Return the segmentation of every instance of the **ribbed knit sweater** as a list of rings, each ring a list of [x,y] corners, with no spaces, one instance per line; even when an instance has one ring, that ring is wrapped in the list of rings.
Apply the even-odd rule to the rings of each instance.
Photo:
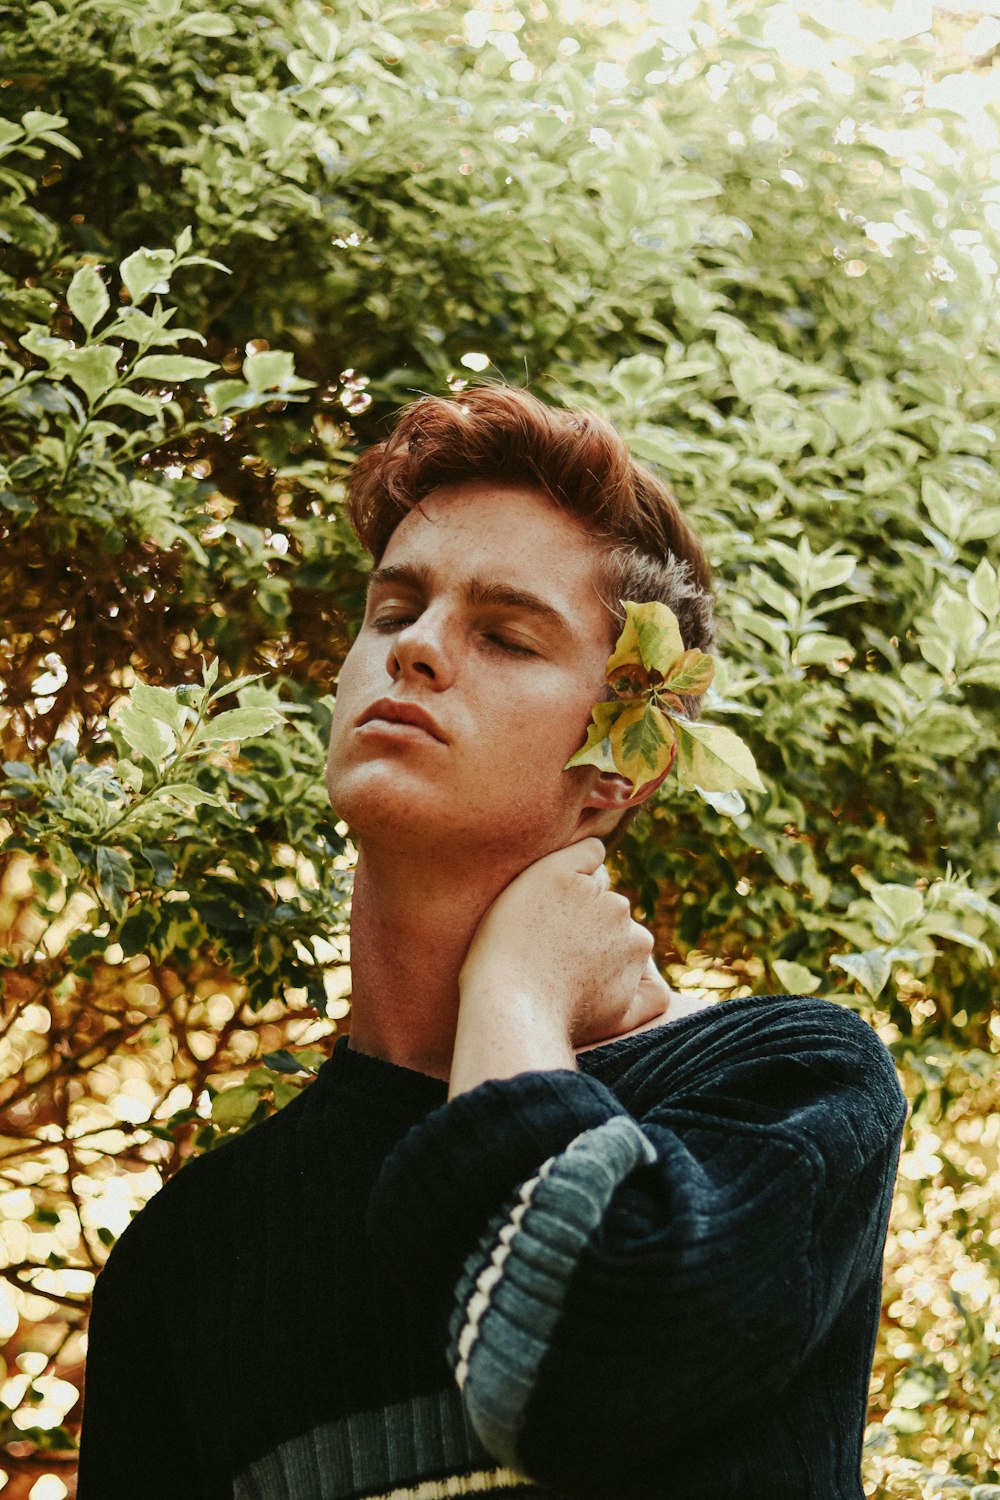
[[[482,1084],[448,1102],[446,1083],[352,1050],[342,1037],[313,1084],[275,1116],[185,1167],[130,1224],[97,1282],[90,1335],[78,1500],[434,1500],[447,1496],[545,1496],[637,1500],[861,1500],[860,1453],[880,1296],[881,1262],[905,1105],[889,1058],[871,1028],[833,1002],[783,996],[730,1001],[579,1055],[578,1070],[533,1071]]]

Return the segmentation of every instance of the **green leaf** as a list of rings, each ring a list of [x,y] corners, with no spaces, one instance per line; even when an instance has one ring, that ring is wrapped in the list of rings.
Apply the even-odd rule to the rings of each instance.
[[[619,774],[629,779],[634,793],[670,768],[674,752],[674,736],[670,722],[654,703],[647,699],[600,701],[594,708],[585,746],[572,757],[567,766],[590,764],[597,766],[600,770]]]
[[[48,333],[47,329],[38,325],[32,325],[19,339],[20,346],[52,366],[68,352],[72,352],[73,346],[69,340],[54,337]]]
[[[0,506],[13,514],[27,516],[35,513],[38,508],[37,502],[30,496],[22,494],[3,488],[0,492]]]
[[[592,764],[602,771],[613,773],[617,770],[608,737],[611,725],[622,706],[619,700],[597,702],[594,706],[584,745],[568,761],[563,769]]]
[[[269,390],[282,386],[294,376],[294,355],[286,351],[264,351],[249,355],[245,358],[242,368],[244,377],[250,387],[258,391]]]
[[[138,305],[154,292],[162,294],[169,290],[169,283],[175,260],[174,251],[166,249],[154,249],[140,248],[121,262],[120,269],[122,280],[134,304]]]
[[[921,482],[921,495],[925,506],[935,526],[950,540],[958,536],[961,527],[962,513],[961,506],[956,503],[938,481],[930,476],[925,476]]]
[[[618,361],[610,373],[609,382],[616,391],[620,392],[631,405],[641,406],[645,400],[661,394],[665,380],[663,361],[649,354],[638,354]]]
[[[180,32],[186,32],[205,37],[219,37],[231,35],[236,32],[236,26],[230,17],[226,15],[207,11],[199,11],[183,18],[177,25],[175,29]]]
[[[696,200],[720,195],[722,191],[721,184],[715,179],[706,175],[692,172],[679,172],[667,178],[664,185],[666,193],[673,198],[688,200]]]
[[[302,1071],[302,1067],[287,1049],[279,1049],[263,1055],[262,1060],[265,1066],[278,1072],[293,1074]]]
[[[187,720],[183,705],[179,702],[175,690],[138,682],[130,689],[129,700],[144,713],[163,723],[176,733],[180,732]]]
[[[96,345],[64,352],[60,355],[58,364],[80,388],[91,405],[117,381],[117,364],[122,352],[117,347]]]
[[[713,792],[726,792],[739,789],[764,790],[752,753],[741,739],[725,727],[688,720],[676,714],[672,720],[678,748],[678,775],[681,785],[688,787],[697,786]]]
[[[714,678],[715,666],[713,658],[699,650],[693,649],[684,652],[677,660],[666,676],[664,684],[673,693],[697,696],[704,694],[712,684]]]
[[[719,792],[710,791],[696,784],[694,789],[704,802],[721,815],[732,817],[736,817],[746,811],[746,803],[739,791]]]
[[[250,389],[244,381],[233,379],[225,379],[211,383],[205,387],[205,393],[209,401],[214,414],[219,415],[234,405],[239,400],[247,395]]]
[[[994,620],[1000,612],[1000,583],[997,570],[983,557],[972,577],[968,587],[968,596],[973,605],[989,620]]]
[[[662,678],[685,651],[676,618],[668,608],[658,601],[640,604],[629,601],[622,601],[625,612],[625,621],[614,650],[606,665],[606,678],[621,692],[619,681],[632,676],[628,669],[638,666],[643,672],[634,680],[638,686],[631,691],[645,691],[650,670],[655,669]]]
[[[820,986],[821,980],[803,965],[793,961],[774,959],[771,963],[771,968],[787,993],[801,995],[814,993]]]
[[[191,784],[179,784],[166,787],[163,794],[187,806],[194,807],[206,805],[221,806],[219,797],[210,793],[199,787]]]
[[[912,887],[889,883],[871,887],[870,894],[873,903],[890,918],[897,936],[904,929],[918,920],[924,909],[924,898],[922,892]]]
[[[986,628],[986,621],[976,607],[952,589],[945,587],[938,592],[933,605],[933,618],[935,626],[957,642],[967,647],[983,635]]]
[[[319,1048],[306,1047],[295,1049],[293,1055],[300,1069],[311,1072],[316,1072],[327,1060],[326,1054]]]
[[[127,701],[114,717],[114,724],[132,751],[156,767],[176,748],[176,736],[166,724],[143,709],[134,701]]]
[[[248,123],[255,133],[260,136],[269,147],[276,150],[284,149],[301,128],[300,119],[289,111],[270,105],[253,112],[248,118]]]
[[[143,378],[148,380],[173,382],[204,378],[217,370],[217,365],[213,362],[194,357],[177,355],[148,355],[138,360],[131,373],[130,378]]]
[[[844,397],[833,397],[824,402],[821,409],[833,427],[841,443],[849,445],[854,443],[869,430],[870,418],[867,409],[860,401]]]
[[[55,865],[68,880],[72,881],[78,879],[82,871],[82,866],[80,861],[71,849],[65,844],[59,841],[54,841],[49,848],[49,855]]]
[[[300,1095],[302,1088],[302,1084],[279,1078],[273,1082],[272,1090],[275,1107],[280,1110]]]
[[[85,265],[78,270],[73,277],[67,292],[67,303],[73,315],[82,325],[89,335],[109,310],[110,298],[102,278],[93,266]]]
[[[116,779],[124,786],[136,792],[141,792],[145,779],[142,767],[129,760],[120,759],[116,768]]]
[[[118,851],[99,845],[96,856],[96,864],[99,892],[107,907],[116,919],[124,915],[125,905],[123,896],[134,888],[134,878],[131,865],[127,858]]]
[[[40,136],[45,132],[65,126],[68,122],[66,117],[41,110],[28,110],[22,117],[22,124],[28,137]]]
[[[37,868],[30,871],[30,880],[32,885],[37,892],[43,904],[47,903],[57,894],[62,895],[64,886],[58,875],[54,870],[43,868]]]
[[[878,997],[891,977],[892,961],[885,948],[875,948],[862,953],[833,955],[830,961],[832,965],[842,969],[874,999]]]
[[[33,784],[38,778],[36,769],[26,762],[7,761],[2,764],[3,773],[10,779]]]
[[[946,915],[929,913],[921,923],[921,933],[944,938],[974,951],[986,966],[992,965],[994,957],[993,952],[983,941],[959,927]]]
[[[264,679],[269,674],[265,673],[258,673],[240,676],[228,682],[211,694],[211,702],[214,704],[224,697],[241,691],[246,687]],[[218,664],[215,659],[216,673]]]
[[[316,1072],[326,1059],[324,1053],[318,1049],[303,1048],[296,1050],[294,1054],[285,1048],[264,1055],[262,1060],[266,1066],[281,1073],[292,1074],[304,1072]]]
[[[1000,506],[992,505],[967,513],[961,529],[961,539],[964,544],[973,540],[986,539],[993,540],[1000,532]]]
[[[567,763],[567,767],[591,763],[603,771],[615,770],[630,780],[634,792],[665,774],[673,763],[681,721],[667,706],[670,701],[679,707],[679,694],[701,695],[709,689],[714,673],[714,659],[698,650],[684,650],[678,622],[672,611],[661,602],[622,601],[626,619],[606,668],[607,679],[618,698],[596,704],[584,745]],[[706,799],[733,794],[741,785],[763,790],[748,748],[732,731],[701,725],[687,741],[686,763],[702,772],[683,781],[687,787],[696,787]],[[720,810],[734,814],[744,809],[735,799]]]
[[[634,792],[670,767],[674,750],[674,735],[670,722],[656,705],[648,702],[623,704],[621,711],[612,725],[609,735],[617,771],[630,779]]]
[[[623,600],[624,607],[633,627],[642,663],[648,672],[657,671],[664,677],[684,650],[683,642],[676,617],[670,609],[659,601],[639,604]]]
[[[264,735],[284,721],[284,716],[271,708],[260,707],[236,708],[215,716],[203,725],[198,738],[205,743],[226,743]]]
[[[738,396],[744,402],[748,402],[759,393],[769,389],[773,383],[772,373],[767,364],[749,354],[740,354],[730,358],[730,374]]]
[[[846,638],[837,635],[820,632],[808,632],[800,637],[794,650],[794,660],[801,666],[820,665],[830,668],[841,666],[851,661],[855,654],[854,648]]]
[[[106,395],[98,404],[98,409],[104,411],[117,406],[125,407],[146,416],[160,416],[164,410],[161,402],[153,397],[137,393],[124,388],[120,388]]]
[[[814,560],[811,571],[811,580],[812,591],[821,591],[841,586],[857,571],[858,561],[854,556],[847,554],[826,553]]]
[[[321,14],[307,14],[298,19],[298,34],[315,56],[326,62],[332,61],[336,55],[339,46],[341,34],[339,29],[330,18]]]
[[[260,1101],[260,1089],[258,1085],[242,1084],[224,1089],[212,1099],[211,1114],[212,1121],[223,1129],[241,1128],[247,1125],[255,1112]]]

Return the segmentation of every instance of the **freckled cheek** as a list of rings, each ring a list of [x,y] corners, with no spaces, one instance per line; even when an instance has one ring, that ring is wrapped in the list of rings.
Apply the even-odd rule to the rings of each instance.
[[[339,773],[346,765],[351,753],[351,728],[363,709],[377,694],[367,689],[366,684],[369,680],[361,654],[353,646],[344,663],[337,683],[326,764],[326,784],[330,791]]]
[[[504,754],[504,746],[511,765],[531,764],[537,769],[549,766],[561,772],[567,758],[583,743],[591,706],[589,701],[574,708],[572,698],[561,699],[548,695],[541,695],[527,703],[521,698],[509,704],[506,711],[491,716],[487,734],[493,746],[496,763]]]
[[[386,684],[389,680],[385,665],[385,653],[378,650],[379,642],[359,641],[352,646],[345,660],[338,679],[336,694],[335,722],[357,713],[380,692],[384,691]]]

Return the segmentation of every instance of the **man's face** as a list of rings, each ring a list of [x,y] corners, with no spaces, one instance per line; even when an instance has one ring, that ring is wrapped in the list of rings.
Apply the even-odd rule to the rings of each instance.
[[[327,785],[332,805],[360,840],[392,850],[441,849],[527,861],[573,840],[593,771],[563,772],[564,763],[582,743],[593,703],[601,695],[614,627],[594,588],[599,547],[583,528],[537,489],[478,479],[439,487],[400,522],[371,581],[364,622],[340,675],[327,767]],[[425,727],[404,721],[413,708],[426,714]]]

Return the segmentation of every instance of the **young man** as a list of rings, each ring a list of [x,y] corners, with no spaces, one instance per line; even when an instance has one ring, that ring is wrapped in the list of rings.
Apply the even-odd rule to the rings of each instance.
[[[389,440],[363,456],[352,483],[352,519],[376,558],[363,625],[342,671],[327,763],[330,798],[360,847],[352,915],[352,1022],[313,1086],[276,1116],[184,1170],[144,1210],[117,1245],[94,1295],[79,1500],[342,1500],[541,1495],[619,1499],[860,1500],[860,1450],[879,1301],[881,1261],[904,1106],[888,1056],[867,1024],[830,1002],[783,997],[741,999],[685,1014],[651,965],[651,940],[607,883],[603,842],[651,791],[592,767],[562,769],[582,740],[619,627],[618,600],[660,598],[677,613],[686,647],[711,645],[707,564],[671,497],[601,421],[547,408],[521,392],[485,389],[409,407]]]

